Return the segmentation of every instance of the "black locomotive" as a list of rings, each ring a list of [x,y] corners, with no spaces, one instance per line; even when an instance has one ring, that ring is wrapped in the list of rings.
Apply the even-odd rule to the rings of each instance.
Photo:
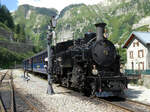
[[[77,89],[82,92],[86,95],[109,96],[116,95],[120,95],[124,92],[122,91],[127,88],[127,77],[120,73],[120,57],[117,53],[114,44],[104,37],[104,31],[106,24],[104,23],[100,23],[95,25],[97,30],[96,33],[92,32],[89,32],[85,34],[84,38],[80,38],[76,40],[71,40],[64,42],[59,43],[55,46],[52,47],[53,51],[53,67],[52,69],[53,79],[55,82],[60,84],[69,88],[73,88]],[[34,57],[32,57],[32,60],[34,60]],[[33,62],[32,67],[34,64]]]

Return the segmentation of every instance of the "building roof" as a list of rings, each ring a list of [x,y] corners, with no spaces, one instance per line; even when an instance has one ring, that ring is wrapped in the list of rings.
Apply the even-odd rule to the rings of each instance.
[[[131,41],[135,38],[137,38],[137,40],[138,40],[145,45],[150,44],[150,32],[141,32],[133,31],[125,42],[123,46],[123,48],[127,48]]]

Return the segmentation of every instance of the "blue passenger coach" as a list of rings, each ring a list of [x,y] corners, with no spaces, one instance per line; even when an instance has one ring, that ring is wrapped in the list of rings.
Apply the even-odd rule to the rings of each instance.
[[[47,51],[45,50],[41,52],[32,57],[29,58],[23,61],[24,69],[28,71],[36,72],[46,74],[47,73],[45,68],[44,67],[45,63],[46,65],[45,58],[47,58]]]

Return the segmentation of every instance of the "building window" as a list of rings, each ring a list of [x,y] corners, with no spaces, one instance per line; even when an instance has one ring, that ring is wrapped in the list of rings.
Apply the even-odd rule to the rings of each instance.
[[[144,51],[142,50],[138,50],[138,57],[140,58],[144,57]]]
[[[139,46],[139,42],[135,43],[138,45],[136,46]]]
[[[133,47],[135,47],[135,41],[133,44]]]
[[[130,51],[129,54],[131,59],[133,59],[133,51]]]
[[[134,42],[133,44],[133,48],[134,47],[138,46],[137,47],[139,46],[139,42]]]

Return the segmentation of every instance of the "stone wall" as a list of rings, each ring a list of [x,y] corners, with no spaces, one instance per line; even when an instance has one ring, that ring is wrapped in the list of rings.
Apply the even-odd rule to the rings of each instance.
[[[0,36],[4,37],[9,40],[12,40],[13,36],[13,33],[11,32],[9,32],[4,29],[0,27]]]
[[[25,53],[29,51],[33,51],[34,47],[33,45],[32,45],[21,43],[10,42],[0,41],[0,47],[6,48],[14,52],[21,53]]]

